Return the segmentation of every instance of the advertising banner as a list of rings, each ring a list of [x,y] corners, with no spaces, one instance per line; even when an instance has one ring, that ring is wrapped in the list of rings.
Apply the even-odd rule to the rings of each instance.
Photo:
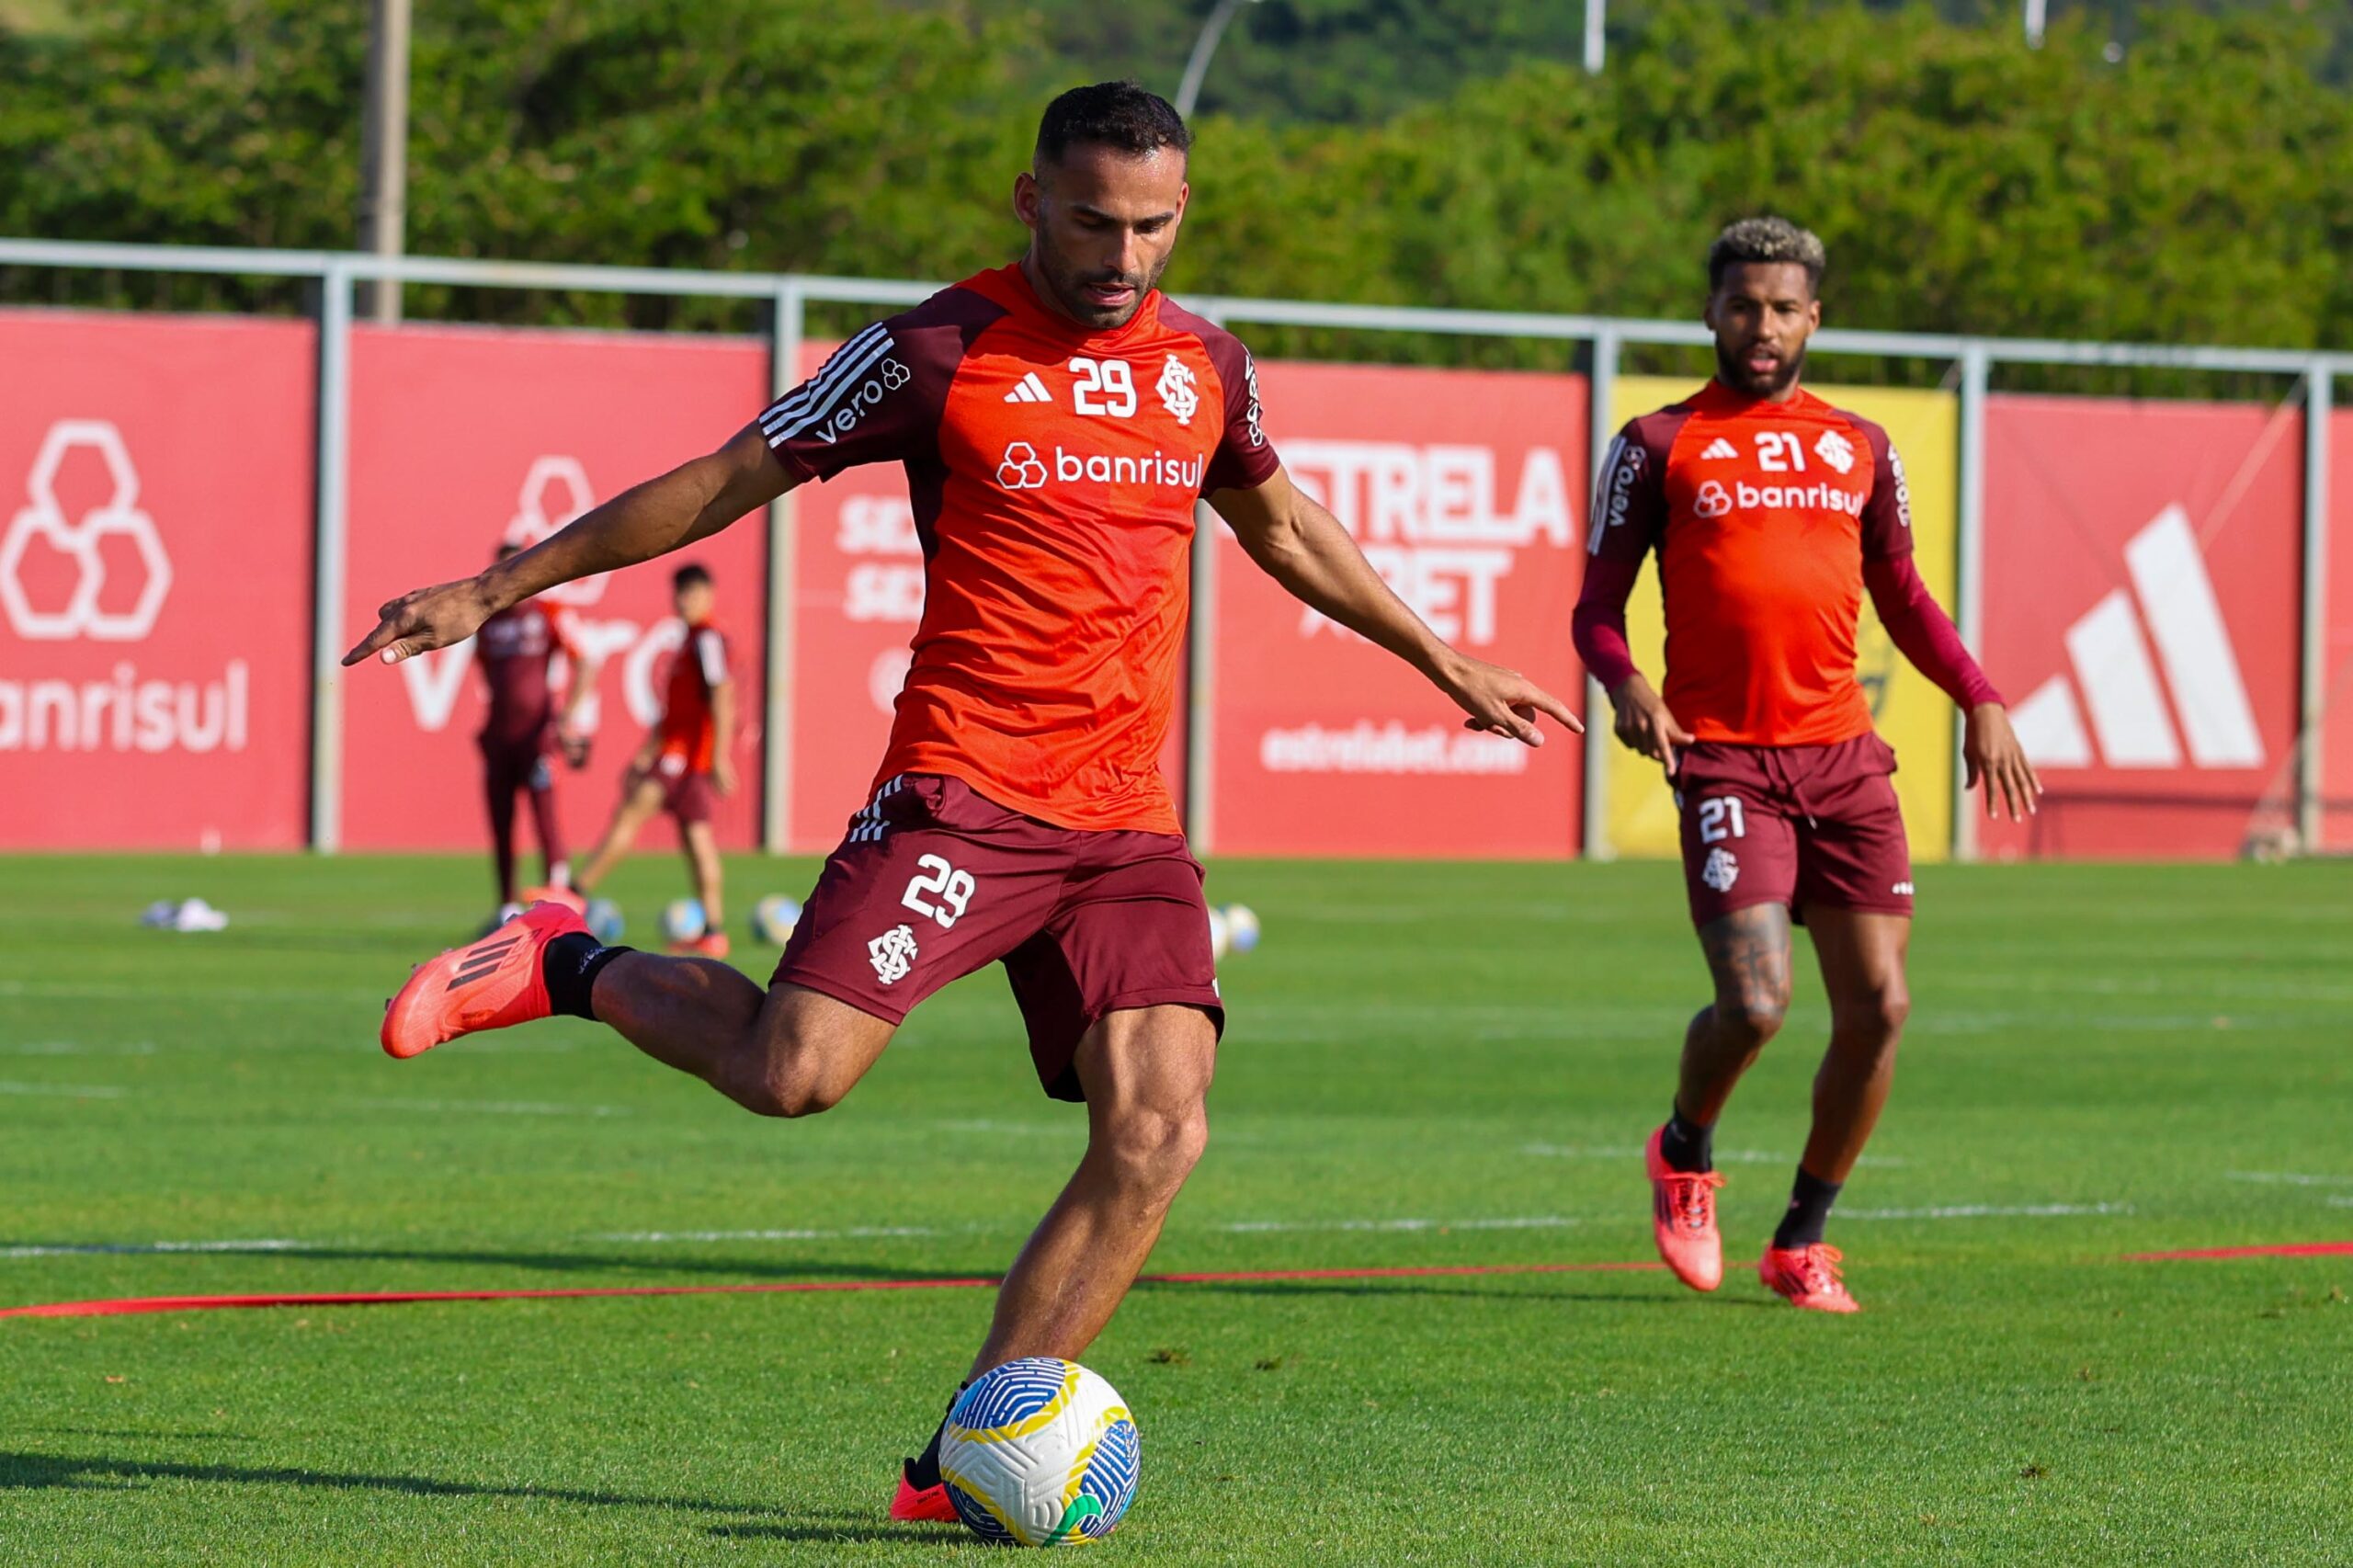
[[[1859,669],[1879,732],[1899,755],[1895,783],[1915,861],[1945,859],[1951,844],[1952,702],[1895,650],[1866,594],[1858,631]],[[1883,426],[1904,463],[1913,517],[1916,570],[1940,605],[1952,609],[1957,538],[1958,400],[1940,391],[1809,385],[1816,395]],[[1661,767],[1623,748],[1608,732],[1609,714],[1605,705],[1592,743],[1609,747],[1606,818],[1611,850],[1620,856],[1673,856],[1679,854],[1677,813]],[[1647,562],[1628,608],[1629,638],[1634,659],[1654,685],[1663,687],[1664,619],[1654,557]],[[1615,383],[1613,418],[1620,424],[1689,396],[1699,383],[1682,379],[1623,377]]]
[[[529,544],[598,502],[719,445],[763,407],[768,385],[766,346],[747,340],[577,332],[363,326],[354,330],[346,641],[373,626],[380,603],[408,588],[474,573],[505,539]],[[590,767],[581,773],[555,766],[563,825],[575,861],[593,848],[613,810],[624,765],[661,711],[664,672],[683,634],[670,608],[672,570],[691,560],[711,571],[738,692],[737,789],[715,818],[722,845],[741,848],[757,844],[764,660],[766,521],[762,514],[676,555],[557,590],[599,672],[588,719],[597,729]],[[345,672],[344,836],[352,849],[464,848],[487,842],[482,758],[475,741],[486,710],[471,642],[388,667],[366,665]],[[641,851],[676,844],[665,819],[640,838]]]
[[[1586,381],[1580,376],[1336,365],[1260,363],[1269,431],[1294,482],[1331,509],[1390,585],[1442,636],[1468,653],[1517,668],[1581,710],[1582,674],[1570,642],[1570,619],[1581,574],[1586,464]],[[1464,731],[1461,712],[1415,671],[1303,607],[1262,573],[1222,524],[1219,528],[1213,846],[1221,854],[1563,858],[1578,848],[1582,787],[1579,745],[1548,721],[1542,749]]]
[[[2327,610],[2323,677],[2322,772],[2323,815],[2320,846],[2336,850],[2353,849],[2353,411],[2335,413],[2331,425]]]
[[[0,847],[17,849],[281,849],[300,846],[306,833],[314,334],[306,323],[0,311]]]
[[[2049,792],[2029,827],[1990,826],[1980,839],[1987,855],[2197,858],[2238,854],[2259,802],[2283,782],[2295,727],[2301,421],[2293,407],[1996,395],[1987,408],[1984,659]]]

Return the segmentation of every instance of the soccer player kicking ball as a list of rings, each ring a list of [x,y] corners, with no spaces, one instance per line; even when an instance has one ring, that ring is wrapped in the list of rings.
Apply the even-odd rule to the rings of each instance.
[[[1690,907],[1714,984],[1714,999],[1688,1026],[1672,1116],[1646,1147],[1658,1250],[1686,1285],[1711,1291],[1722,1278],[1711,1133],[1741,1076],[1779,1028],[1789,1003],[1792,912],[1811,931],[1832,1010],[1832,1039],[1813,1087],[1813,1119],[1787,1212],[1759,1264],[1765,1284],[1802,1309],[1857,1312],[1824,1234],[1826,1217],[1885,1104],[1908,1003],[1904,970],[1915,896],[1890,748],[1878,735],[1856,671],[1856,624],[1866,587],[1896,647],[1965,710],[1967,778],[2016,818],[2033,811],[2040,786],[1995,693],[1915,573],[1904,470],[1883,430],[1800,389],[1806,343],[1820,323],[1821,241],[1781,219],[1759,217],[1726,228],[1707,255],[1718,378],[1686,400],[1627,425],[1599,469],[1585,583],[1573,623],[1579,654],[1610,695],[1620,741],[1664,764],[1677,801]],[[1644,555],[1657,551],[1667,631],[1665,697],[1635,668],[1627,645],[1623,608]]]
[[[716,798],[733,795],[737,781],[731,753],[734,733],[734,687],[730,677],[728,640],[713,620],[717,601],[711,574],[702,565],[689,562],[673,575],[674,606],[686,636],[668,665],[663,717],[634,756],[624,778],[622,797],[602,841],[575,886],[585,899],[625,857],[645,824],[665,810],[675,822],[704,920],[703,931],[672,943],[672,952],[724,960],[731,949],[723,926],[722,862],[712,822]]]
[[[519,912],[515,847],[516,794],[529,791],[548,888],[562,890],[570,884],[550,755],[560,748],[575,767],[585,760],[585,742],[576,729],[576,717],[586,695],[594,689],[597,666],[584,652],[569,610],[537,600],[516,604],[485,619],[476,633],[476,661],[487,685],[488,714],[477,739],[483,759],[501,922]],[[553,690],[551,664],[560,652],[571,665],[570,689],[559,711]],[[494,559],[501,562],[520,551],[520,545],[502,543]]]
[[[401,659],[464,636],[484,615],[558,582],[624,566],[704,539],[796,485],[871,461],[904,465],[926,560],[926,607],[874,791],[825,866],[766,992],[724,964],[599,947],[569,911],[539,905],[487,938],[423,966],[388,1007],[381,1040],[403,1058],[466,1034],[562,1013],[603,1020],[640,1049],[764,1115],[801,1116],[831,1108],[872,1065],[910,1008],[946,983],[995,961],[1005,964],[1045,1092],[1086,1103],[1089,1135],[1083,1161],[1006,1276],[973,1374],[1022,1356],[1080,1357],[1131,1286],[1208,1135],[1205,1107],[1222,1018],[1201,883],[1158,767],[1184,642],[1196,500],[1205,495],[1260,566],[1300,599],[1417,667],[1483,731],[1540,744],[1539,712],[1577,729],[1565,705],[1518,674],[1461,655],[1438,639],[1382,582],[1334,517],[1293,487],[1263,432],[1254,364],[1239,341],[1155,291],[1187,210],[1188,131],[1168,103],[1128,83],[1066,92],[1048,108],[1012,203],[1031,238],[1021,262],[979,274],[850,337],[817,374],[719,449],[607,502],[511,562],[394,600],[347,659]],[[948,1519],[934,1447],[903,1468],[893,1517]]]

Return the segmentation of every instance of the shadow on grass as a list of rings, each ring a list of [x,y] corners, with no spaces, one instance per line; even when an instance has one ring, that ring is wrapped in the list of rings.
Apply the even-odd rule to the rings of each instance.
[[[1170,1291],[1299,1297],[1303,1296],[1382,1297],[1405,1296],[1537,1302],[1565,1302],[1679,1309],[1702,1304],[1692,1293],[1682,1290],[1649,1292],[1547,1289],[1520,1289],[1392,1279],[1370,1279],[1361,1282],[1337,1280],[1204,1282],[1184,1281],[1160,1287]],[[1778,1302],[1743,1297],[1719,1297],[1709,1300],[1705,1305],[1763,1308]]]
[[[503,1486],[410,1476],[325,1471],[296,1468],[181,1463],[94,1457],[0,1451],[0,1490],[122,1490],[143,1481],[176,1480],[234,1485],[287,1485],[337,1491],[392,1493],[425,1497],[542,1499],[585,1505],[784,1518],[794,1522],[772,1528],[823,1529],[823,1525],[804,1526],[786,1510],[766,1506],[689,1498],[646,1496],[558,1487]]]
[[[861,1543],[913,1543],[942,1545],[965,1538],[961,1527],[879,1522],[865,1515],[804,1515],[799,1521],[787,1525],[758,1524],[710,1526],[705,1533],[722,1540]]]

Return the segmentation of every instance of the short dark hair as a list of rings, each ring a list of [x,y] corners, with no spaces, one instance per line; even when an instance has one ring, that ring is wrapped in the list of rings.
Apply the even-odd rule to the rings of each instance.
[[[1809,288],[1817,290],[1826,262],[1826,249],[1818,236],[1782,217],[1764,215],[1733,222],[1722,230],[1709,248],[1706,262],[1711,292],[1721,287],[1723,273],[1733,266],[1749,263],[1788,263],[1802,266],[1808,274]]]
[[[1078,144],[1099,145],[1140,159],[1167,147],[1182,154],[1188,153],[1192,136],[1174,106],[1134,82],[1124,80],[1090,85],[1067,90],[1049,103],[1040,123],[1034,156],[1039,163],[1059,162],[1069,148]]]
[[[692,586],[710,586],[713,580],[710,572],[699,562],[691,562],[681,566],[675,571],[672,578],[674,592],[682,592]]]

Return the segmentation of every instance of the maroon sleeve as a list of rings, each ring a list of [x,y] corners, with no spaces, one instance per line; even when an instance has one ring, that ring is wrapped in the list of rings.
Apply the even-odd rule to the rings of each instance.
[[[1849,415],[1848,419],[1865,436],[1874,464],[1873,486],[1866,499],[1861,519],[1862,556],[1866,562],[1887,561],[1913,553],[1914,546],[1907,484],[1901,460],[1885,430],[1876,424]]]
[[[1908,549],[1903,553],[1864,562],[1864,579],[1881,619],[1899,650],[1918,669],[1963,709],[2003,700],[1964,645],[1954,624],[1937,603],[1920,577]]]
[[[1264,433],[1262,405],[1254,358],[1240,340],[1215,324],[1165,300],[1160,312],[1163,324],[1194,334],[1201,342],[1218,375],[1223,399],[1222,440],[1210,460],[1202,485],[1203,495],[1228,489],[1249,490],[1266,483],[1280,466],[1279,457]]]
[[[1665,517],[1665,463],[1681,420],[1669,412],[1630,422],[1611,442],[1597,471],[1591,511],[1586,574],[1572,620],[1573,639],[1579,657],[1606,690],[1615,691],[1639,671],[1631,655],[1624,609],[1645,555],[1664,532]]]
[[[770,405],[759,417],[770,448],[797,480],[825,480],[852,467],[870,463],[920,461],[937,453],[938,426],[954,375],[972,337],[1005,312],[1002,307],[969,290],[951,287],[910,312],[870,325],[846,341],[808,381]]]

